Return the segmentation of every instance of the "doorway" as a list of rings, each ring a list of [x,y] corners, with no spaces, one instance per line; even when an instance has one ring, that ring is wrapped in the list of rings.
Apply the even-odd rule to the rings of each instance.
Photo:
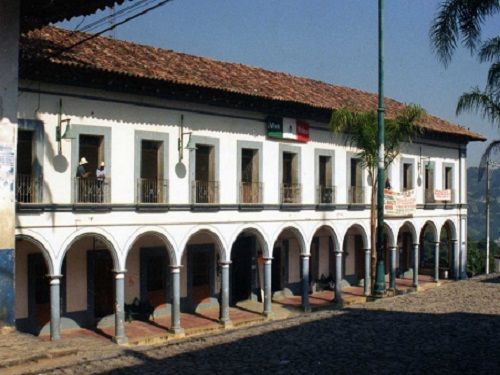
[[[140,258],[141,286],[141,300],[149,302],[154,308],[163,304],[167,303],[168,298],[169,284],[166,270],[168,267],[169,263],[165,248],[158,248],[141,248]]]
[[[203,245],[193,245],[189,246],[189,266],[190,270],[189,274],[190,278],[189,284],[191,292],[191,304],[195,310],[197,305],[210,302],[209,299],[214,293],[215,286],[214,263],[214,248],[213,244],[205,244]]]
[[[237,239],[234,244],[231,253],[231,304],[235,305],[237,302],[251,299],[254,280],[253,269],[255,269],[256,252],[255,239],[254,237],[244,237],[242,236]]]
[[[50,321],[50,288],[49,281],[47,277],[48,271],[45,260],[42,254],[38,253],[28,255],[28,281],[29,289],[28,316],[30,317],[31,323],[37,333],[44,325]]]
[[[91,315],[95,321],[103,317],[114,314],[114,309],[115,293],[114,289],[113,260],[108,250],[92,250],[87,252],[88,268],[88,273],[87,277],[88,283],[88,294],[89,308]]]

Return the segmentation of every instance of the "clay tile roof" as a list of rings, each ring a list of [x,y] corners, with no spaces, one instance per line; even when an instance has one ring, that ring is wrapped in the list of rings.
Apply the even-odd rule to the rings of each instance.
[[[219,90],[226,92],[253,96],[272,101],[283,101],[305,105],[317,109],[333,109],[347,107],[362,111],[368,111],[377,109],[377,95],[356,89],[334,85],[315,80],[240,64],[217,61],[209,58],[201,57],[99,36],[63,52],[59,52],[90,35],[79,32],[74,32],[53,27],[46,27],[23,34],[21,40],[22,60],[49,60],[51,64],[71,66],[78,68],[87,69],[156,80],[165,82]],[[469,140],[485,140],[484,136],[431,115],[426,115],[421,124],[424,129],[434,132],[461,136]],[[393,99],[385,98],[386,117],[393,117],[405,105]]]

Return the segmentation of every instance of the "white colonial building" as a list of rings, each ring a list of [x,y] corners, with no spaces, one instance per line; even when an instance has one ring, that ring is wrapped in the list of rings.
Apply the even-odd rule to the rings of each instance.
[[[368,294],[367,270],[370,262],[369,207],[370,185],[354,149],[349,146],[344,136],[330,132],[328,122],[332,109],[346,107],[365,111],[376,109],[376,96],[361,91],[237,64],[231,64],[100,37],[78,44],[88,35],[45,27],[22,36],[18,109],[15,270],[15,316],[18,329],[39,333],[47,323],[55,340],[61,328],[90,327],[100,324],[115,324],[117,342],[127,341],[123,326],[123,307],[136,299],[149,302],[159,314],[171,314],[173,332],[182,332],[178,311],[190,312],[209,306],[220,306],[222,323],[229,324],[228,306],[247,299],[263,300],[263,313],[270,316],[272,296],[302,293],[302,304],[307,310],[310,281],[328,278],[335,282],[335,298],[340,301],[342,286],[363,283]],[[484,138],[463,128],[428,115],[421,123],[424,133],[411,144],[405,144],[388,172],[392,192],[400,192],[393,215],[386,220],[387,274],[411,277],[417,287],[418,272],[457,278],[464,276],[466,260],[466,144]],[[403,104],[387,99],[387,117],[394,116]],[[105,178],[98,177],[97,168],[103,163]],[[86,158],[85,175],[78,165]]]

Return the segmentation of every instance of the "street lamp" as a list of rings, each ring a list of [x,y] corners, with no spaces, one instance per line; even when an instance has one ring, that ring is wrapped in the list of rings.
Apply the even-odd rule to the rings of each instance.
[[[385,282],[384,257],[384,185],[385,179],[384,146],[384,93],[383,86],[384,80],[383,57],[383,7],[384,3],[383,0],[378,0],[378,40],[379,44],[378,55],[378,111],[378,125],[377,144],[378,148],[377,163],[377,216],[376,239],[376,249],[377,255],[376,274],[374,288],[374,296],[384,296],[386,287]]]

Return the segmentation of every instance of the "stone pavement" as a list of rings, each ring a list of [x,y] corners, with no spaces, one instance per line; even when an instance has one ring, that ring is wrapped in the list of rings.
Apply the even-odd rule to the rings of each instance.
[[[500,365],[500,274],[446,284],[438,288],[357,305],[353,305],[341,310],[326,310],[309,314],[300,314],[284,319],[207,335],[198,336],[154,346],[132,347],[121,347],[93,338],[72,338],[53,344],[33,337],[22,346],[11,346],[9,351],[11,356],[57,348],[79,348],[76,355],[30,362],[23,366],[0,369],[0,373],[85,374],[89,373],[110,374],[149,374],[168,373],[195,374],[274,373],[278,374],[387,373],[462,373],[487,374],[498,373]],[[0,346],[0,362],[5,353],[6,346]],[[7,336],[0,336],[2,344],[10,340]]]

